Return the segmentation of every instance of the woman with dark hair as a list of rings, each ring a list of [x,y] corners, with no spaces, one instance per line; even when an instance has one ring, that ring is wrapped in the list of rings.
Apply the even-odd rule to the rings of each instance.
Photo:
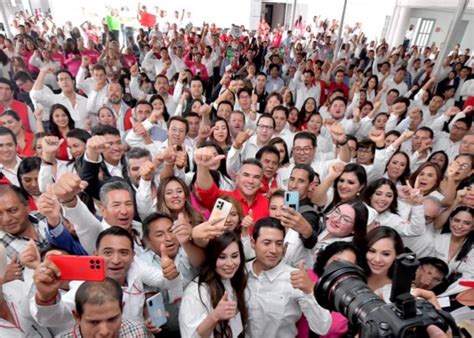
[[[17,152],[18,156],[22,158],[35,155],[35,152],[33,148],[33,142],[34,136],[31,132],[25,131],[22,121],[16,112],[12,110],[6,110],[0,117],[0,121],[2,125],[8,128],[15,134],[17,142]]]
[[[233,232],[226,232],[221,236],[209,241],[205,252],[206,260],[198,276],[186,289],[181,303],[179,317],[180,331],[182,338],[195,337],[201,337],[228,338],[241,336],[245,331],[248,315],[245,298],[245,291],[247,284],[247,274],[245,268],[245,259],[242,245],[237,234]]]
[[[289,110],[288,123],[290,126],[290,131],[294,132],[295,133],[301,130],[301,125],[300,125],[298,120],[299,112],[298,108],[294,107],[290,107]]]
[[[39,172],[41,164],[41,159],[37,157],[27,157],[21,161],[18,167],[17,172],[18,179],[20,187],[24,194],[28,196],[30,206],[31,210],[36,210],[36,200],[40,197],[41,193],[38,182]]]
[[[449,161],[448,155],[443,151],[441,150],[439,151],[434,152],[428,157],[427,162],[431,162],[437,164],[440,170],[444,178],[444,176],[448,167]]]
[[[278,150],[280,155],[279,159],[280,163],[280,167],[284,165],[289,164],[289,157],[288,148],[286,142],[280,137],[275,137],[270,140],[270,141],[268,145],[273,145]]]
[[[61,140],[63,140],[56,155],[57,159],[65,161],[69,161],[70,157],[68,153],[67,148],[66,136],[68,132],[75,128],[75,123],[68,109],[64,105],[60,104],[53,104],[50,109],[49,123],[50,127],[51,135],[57,137]],[[43,129],[38,131],[44,131]]]
[[[375,75],[371,75],[367,80],[363,87],[366,91],[367,95],[367,100],[371,102],[375,102],[375,99],[378,93],[379,85],[378,77]]]
[[[392,228],[384,226],[380,226],[369,231],[365,237],[364,255],[365,259],[364,263],[369,287],[387,302],[389,301],[392,281],[394,264],[396,257],[404,252],[404,244],[399,234]]]
[[[298,118],[298,122],[297,123],[300,128],[307,123],[307,122],[311,115],[312,114],[318,111],[317,103],[315,99],[312,97],[308,97],[303,103],[303,104],[299,112]]]
[[[344,202],[359,198],[361,193],[367,184],[367,175],[365,170],[360,164],[350,163],[345,165],[341,162],[337,162],[331,166],[325,179],[314,189],[312,197],[312,202],[326,211],[332,210],[333,207],[341,202]]]
[[[64,64],[69,72],[70,72],[75,78],[79,70],[81,63],[81,54],[78,48],[76,40],[71,38],[67,38],[65,43],[64,54]]]
[[[158,94],[153,94],[155,95],[152,95],[149,101],[151,104],[153,108],[153,110],[159,112],[159,118],[157,122],[155,123],[161,128],[166,130],[166,124],[169,119],[169,114],[167,110],[166,104],[163,98]]]
[[[438,191],[441,182],[443,178],[440,170],[437,164],[430,162],[426,162],[419,167],[409,178],[409,182],[412,187],[420,189],[424,196],[433,196],[437,198],[441,201],[445,200],[445,196]]]
[[[423,203],[423,197],[419,190],[411,189],[408,193],[408,198],[404,201],[410,205],[409,219],[402,218],[398,213],[398,195],[396,186],[391,180],[384,178],[380,178],[367,186],[364,192],[364,200],[368,207],[369,211],[369,228],[380,226],[387,226],[394,229],[402,236],[419,236],[423,234],[425,230],[425,223]]]
[[[157,204],[157,211],[160,212],[169,214],[176,220],[181,213],[182,213],[184,217],[191,225],[195,226],[205,221],[202,215],[197,209],[192,206],[191,193],[185,182],[180,178],[172,176],[162,180],[157,192],[157,201],[161,202]],[[140,215],[148,215],[153,210],[147,210],[143,212],[138,211]]]
[[[358,200],[352,200],[338,203],[326,216],[326,228],[319,234],[317,243],[313,250],[317,256],[319,252],[335,241],[344,241],[348,242],[352,241],[358,247],[363,245],[364,241],[364,237],[367,231],[368,214],[368,210],[364,203]]]
[[[48,184],[53,184],[63,173],[68,172],[77,173],[78,171],[76,160],[82,156],[85,153],[87,140],[92,136],[85,130],[76,128],[69,131],[66,135],[66,144],[68,151],[72,157],[69,161],[58,160],[56,154],[61,146],[60,139],[54,136],[47,136],[42,138],[42,162],[39,177],[39,184],[41,192],[45,192]]]
[[[453,210],[444,226],[441,234],[436,236],[434,242],[434,251],[432,256],[439,258],[449,265],[450,272],[448,279],[452,284],[460,279],[458,278],[469,279],[474,279],[474,273],[474,209],[466,206],[461,206]],[[456,283],[449,287],[448,294],[459,293],[459,285]]]
[[[385,171],[384,177],[390,179],[394,184],[399,185],[406,185],[408,179],[410,175],[410,158],[405,152],[401,151],[396,151],[390,158],[386,166]]]
[[[222,148],[225,154],[229,150],[232,144],[232,140],[231,138],[229,126],[226,120],[220,117],[216,117],[212,123],[211,127],[213,130],[209,138],[210,140],[214,142]]]

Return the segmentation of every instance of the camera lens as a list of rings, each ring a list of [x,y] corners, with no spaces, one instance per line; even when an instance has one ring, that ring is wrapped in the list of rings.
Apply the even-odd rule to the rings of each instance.
[[[319,304],[323,307],[329,310],[338,312],[347,317],[352,324],[363,322],[366,317],[375,309],[386,304],[372,290],[368,288],[364,271],[359,267],[347,262],[335,261],[326,267],[325,271],[314,291],[315,296]]]

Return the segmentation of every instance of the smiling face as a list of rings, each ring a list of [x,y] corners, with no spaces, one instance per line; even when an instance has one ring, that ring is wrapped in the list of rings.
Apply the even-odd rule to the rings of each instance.
[[[130,192],[126,190],[112,190],[107,193],[106,201],[102,201],[103,205],[100,206],[100,210],[105,220],[108,224],[112,226],[117,226],[129,231],[134,215],[134,211],[133,200],[132,196]]]
[[[68,137],[67,140],[67,146],[70,152],[74,159],[78,158],[84,154],[86,148],[86,144],[81,140],[73,137]]]
[[[179,212],[183,210],[185,203],[186,198],[184,189],[180,183],[176,181],[170,181],[166,186],[164,193],[164,201],[167,208],[173,212]]]
[[[214,126],[213,136],[216,141],[220,144],[222,143],[222,144],[226,143],[226,142],[228,135],[228,131],[226,123],[223,121],[217,121]]]
[[[216,261],[216,273],[223,279],[231,279],[235,274],[239,267],[241,263],[241,259],[238,245],[236,242],[232,242],[220,253]]]
[[[106,277],[113,279],[123,286],[127,274],[134,257],[134,252],[130,240],[125,236],[105,235],[102,239],[97,250],[96,255],[104,257],[105,264],[105,273]]]
[[[356,197],[358,193],[362,190],[363,187],[359,181],[359,180],[355,173],[351,172],[346,172],[341,175],[337,184],[337,191],[342,201],[346,201]]]
[[[235,207],[232,207],[232,208],[226,220],[224,225],[227,231],[234,231],[237,227],[240,224],[241,220],[237,211]]]
[[[407,159],[404,155],[400,154],[397,154],[392,157],[387,166],[387,173],[390,179],[396,181],[404,172],[407,166]]]
[[[54,123],[58,126],[59,129],[64,129],[68,127],[69,119],[66,113],[61,109],[55,109],[52,115],[52,119]]]
[[[255,241],[252,237],[251,242],[252,247],[255,251],[256,259],[254,264],[258,264],[259,268],[264,271],[271,269],[277,265],[281,260],[284,254],[284,234],[281,230],[273,228],[265,227],[261,227],[259,235]]]
[[[0,195],[0,225],[2,230],[15,236],[19,236],[25,233],[25,232],[31,224],[28,219],[28,215],[30,211],[29,206],[25,204],[21,203],[17,195],[11,190],[7,190],[6,192]]]
[[[263,169],[263,174],[266,178],[271,179],[276,173],[279,167],[279,156],[271,152],[266,152],[262,154],[260,161],[262,165]]]
[[[236,178],[236,184],[242,195],[247,198],[253,198],[259,189],[260,189],[262,176],[262,169],[256,165],[250,164],[244,164],[240,169],[238,176]]]
[[[334,209],[328,216],[326,224],[326,229],[333,237],[337,237],[341,238],[349,236],[353,233],[354,229],[355,216],[355,211],[351,205],[347,204],[342,204]]]
[[[396,254],[394,242],[391,238],[382,238],[374,243],[368,250],[366,254],[366,259],[372,275],[376,275],[383,276],[387,276],[390,268],[394,262],[396,258]]]
[[[465,238],[470,232],[474,230],[473,223],[473,217],[469,212],[465,211],[460,211],[450,218],[450,228],[452,236],[458,238]]]
[[[21,175],[21,181],[24,188],[28,194],[35,197],[39,197],[41,194],[41,190],[40,192],[39,187],[38,180],[39,170],[36,169],[29,172]]]
[[[149,225],[150,229],[149,234],[145,241],[149,249],[150,249],[154,252],[160,256],[162,255],[161,250],[161,245],[165,246],[166,253],[170,258],[174,258],[177,255],[179,247],[179,242],[176,236],[171,230],[173,223],[167,218],[160,218],[150,223],[152,224]]]
[[[21,132],[22,128],[22,123],[11,116],[7,115],[4,115],[0,116],[0,122],[4,127],[8,128],[16,135],[17,135]]]
[[[275,196],[270,199],[269,204],[269,217],[272,217],[281,220],[282,216],[282,208],[284,205],[284,198],[281,196]]]
[[[394,199],[394,193],[390,187],[389,185],[385,184],[375,190],[374,194],[371,196],[370,201],[371,207],[373,207],[377,212],[381,213],[388,209],[393,201]]]

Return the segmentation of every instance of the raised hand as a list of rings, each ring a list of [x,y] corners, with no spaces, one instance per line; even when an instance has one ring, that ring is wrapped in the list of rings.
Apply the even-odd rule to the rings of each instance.
[[[223,234],[225,230],[224,224],[217,224],[223,220],[223,218],[219,219],[215,219],[208,221],[202,223],[192,228],[192,237],[194,240],[207,241],[211,239],[215,238]]]
[[[345,131],[344,129],[339,123],[332,119],[325,119],[325,125],[328,130],[330,133],[334,141],[338,143],[344,143],[346,139]]]
[[[151,161],[147,161],[143,163],[140,168],[140,176],[143,180],[148,181],[152,181],[155,175],[156,169],[155,165]]]
[[[76,174],[72,173],[64,173],[59,179],[52,187],[52,191],[56,196],[61,203],[66,204],[76,201],[76,196],[86,188],[88,184],[86,181],[82,181],[80,177]]]
[[[81,67],[86,68],[88,67],[91,61],[91,60],[89,56],[82,56],[82,58]]]
[[[374,128],[369,132],[368,138],[371,140],[378,146],[376,147],[383,147],[385,144],[385,134],[383,130],[378,130]]]
[[[330,178],[335,180],[335,179],[341,175],[345,167],[345,164],[342,162],[337,162],[333,164],[332,164],[330,168],[329,169],[328,175]]]
[[[177,220],[173,223],[171,230],[173,233],[177,238],[180,244],[186,243],[190,241],[192,238],[192,225],[186,219],[183,213],[179,213]]]
[[[53,227],[56,226],[60,223],[61,217],[60,204],[57,197],[54,193],[52,185],[49,185],[46,192],[40,195],[36,203],[38,211],[47,218],[48,224]]]
[[[301,261],[298,266],[298,270],[296,271],[292,271],[290,275],[290,280],[292,285],[294,289],[299,289],[305,293],[306,294],[311,294],[313,291],[314,284],[311,280],[304,266],[304,265],[303,261]]]
[[[61,273],[58,267],[52,262],[48,259],[53,255],[61,255],[62,253],[58,251],[51,251],[46,254],[45,260],[37,266],[34,273],[33,278],[36,288],[36,299],[44,303],[52,302],[57,294],[60,286],[60,279]]]
[[[64,141],[64,139],[59,139],[58,137],[54,136],[46,136],[41,140],[42,148],[42,160],[50,163],[54,163],[56,158],[56,155],[60,147]]]
[[[237,313],[237,304],[235,301],[229,300],[228,296],[227,291],[225,291],[223,296],[220,300],[215,309],[214,308],[210,314],[210,315],[214,321],[219,322],[217,321],[228,320],[234,318]]]
[[[175,264],[173,258],[169,257],[164,244],[161,244],[160,248],[161,258],[161,262],[162,270],[163,274],[166,279],[171,280],[175,279],[178,275],[178,272]]]
[[[105,136],[95,135],[88,139],[86,145],[86,154],[89,159],[93,161],[97,161],[99,159],[99,155],[101,154],[110,147],[110,146]]]
[[[237,136],[233,144],[233,147],[236,149],[240,149],[245,142],[252,136],[253,132],[253,131],[249,129],[245,131],[240,131]]]
[[[194,159],[196,163],[197,166],[200,166],[209,168],[219,164],[222,159],[225,159],[225,155],[220,155],[214,156],[214,151],[210,148],[206,147],[204,148],[200,148],[195,150],[194,155]]]
[[[20,261],[21,265],[25,266],[33,270],[37,268],[37,266],[41,263],[41,259],[39,251],[35,241],[31,239],[30,239],[26,247],[21,251],[20,256]]]

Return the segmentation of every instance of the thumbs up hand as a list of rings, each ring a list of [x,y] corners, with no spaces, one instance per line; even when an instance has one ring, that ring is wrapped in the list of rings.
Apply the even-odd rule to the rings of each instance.
[[[244,217],[244,218],[241,223],[242,229],[243,230],[242,232],[243,236],[248,236],[248,231],[250,227],[254,225],[254,216],[253,211],[254,210],[250,209],[248,215]]]
[[[293,288],[302,290],[305,294],[312,294],[315,283],[312,281],[305,268],[302,260],[298,265],[298,270],[291,272],[291,274],[290,278]]]
[[[179,213],[177,220],[173,223],[171,230],[178,240],[180,244],[183,244],[189,242],[192,238],[191,239],[192,231],[192,225],[186,219],[183,213]]]
[[[22,268],[18,261],[17,257],[13,255],[13,257],[8,265],[4,276],[3,281],[5,283],[12,281],[16,279],[20,279],[22,275]]]
[[[164,244],[161,244],[160,248],[161,258],[162,271],[164,276],[167,280],[171,280],[175,279],[178,275],[179,274],[173,259],[169,257]]]
[[[237,304],[235,301],[229,300],[228,296],[227,291],[225,291],[223,296],[220,300],[216,307],[210,314],[211,318],[216,322],[223,320],[228,320],[234,318],[237,312]]]

